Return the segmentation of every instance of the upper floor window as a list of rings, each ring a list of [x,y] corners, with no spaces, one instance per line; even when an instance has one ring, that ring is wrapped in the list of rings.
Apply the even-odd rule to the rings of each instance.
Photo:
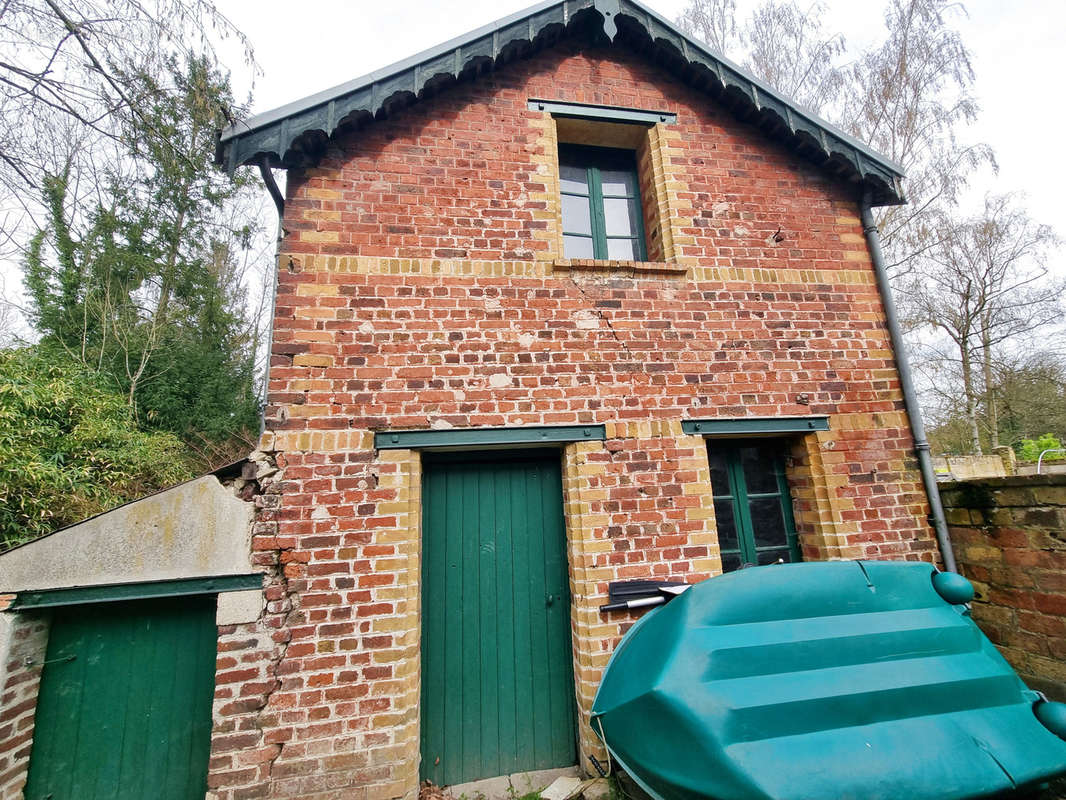
[[[630,150],[581,145],[561,144],[559,148],[564,254],[566,258],[641,261],[646,259],[642,209],[635,152]]]

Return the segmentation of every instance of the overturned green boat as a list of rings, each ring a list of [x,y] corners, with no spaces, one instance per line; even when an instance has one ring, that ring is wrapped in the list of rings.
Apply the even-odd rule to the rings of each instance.
[[[993,796],[1037,784],[1066,771],[1066,707],[1028,689],[970,618],[966,603],[973,592],[965,578],[920,562],[821,562],[749,568],[705,581],[642,618],[620,642],[607,668],[593,706],[593,727],[602,733],[611,755],[655,800],[771,800],[970,798]]]

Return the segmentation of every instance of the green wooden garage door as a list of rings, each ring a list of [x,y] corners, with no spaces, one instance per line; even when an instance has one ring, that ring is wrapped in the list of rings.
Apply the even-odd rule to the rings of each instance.
[[[57,609],[52,623],[37,707],[26,800],[141,800],[145,798],[202,800],[205,793],[216,653],[215,596],[194,596],[175,599],[102,604]]]
[[[559,453],[427,456],[424,463],[422,613],[422,776],[441,786],[521,771],[567,766],[576,763],[569,597]]]

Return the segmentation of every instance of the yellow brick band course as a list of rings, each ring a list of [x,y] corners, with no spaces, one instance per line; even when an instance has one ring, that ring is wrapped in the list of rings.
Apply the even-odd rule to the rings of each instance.
[[[280,258],[281,269],[285,269],[290,261],[301,273],[320,273],[342,275],[420,275],[430,277],[511,278],[550,278],[557,272],[567,274],[572,270],[571,263],[557,255],[534,261],[487,261],[440,259],[391,258],[367,256],[354,256],[283,254]],[[705,282],[751,284],[774,283],[784,285],[810,286],[816,284],[843,286],[875,286],[875,278],[869,269],[770,267],[741,268],[710,266],[687,263],[684,267],[691,282]],[[623,270],[631,263],[636,271],[654,273],[654,265],[647,262],[618,262]],[[302,289],[298,287],[297,295],[334,296],[333,290]],[[676,262],[665,262],[666,272],[673,273],[680,265]],[[605,269],[610,269],[611,262],[603,262]],[[305,309],[317,313],[322,309]]]

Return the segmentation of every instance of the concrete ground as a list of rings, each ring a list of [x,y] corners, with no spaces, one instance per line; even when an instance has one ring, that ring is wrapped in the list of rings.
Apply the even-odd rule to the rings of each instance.
[[[533,792],[542,790],[560,777],[583,777],[577,766],[519,773],[444,787],[448,794],[457,800],[513,800]]]

